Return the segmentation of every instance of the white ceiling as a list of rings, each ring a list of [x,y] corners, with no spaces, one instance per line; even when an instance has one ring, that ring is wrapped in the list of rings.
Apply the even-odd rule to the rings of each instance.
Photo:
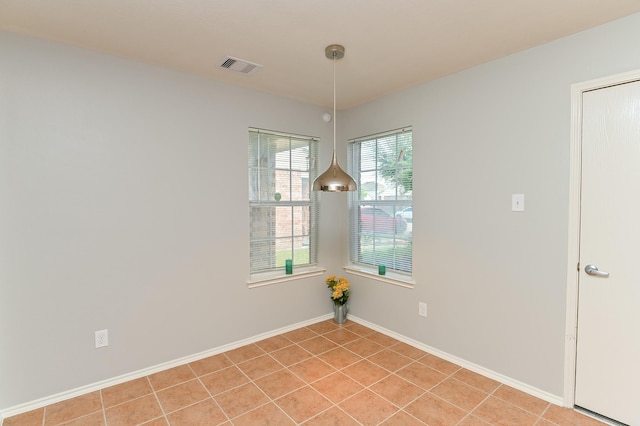
[[[640,0],[0,0],[0,29],[52,40],[96,51],[179,70],[216,80],[328,107],[332,105],[332,64],[323,51],[328,44],[339,43],[346,47],[345,58],[337,62],[338,108],[351,107],[382,96],[632,14],[640,11]],[[248,75],[217,68],[226,55],[261,64],[262,68]]]

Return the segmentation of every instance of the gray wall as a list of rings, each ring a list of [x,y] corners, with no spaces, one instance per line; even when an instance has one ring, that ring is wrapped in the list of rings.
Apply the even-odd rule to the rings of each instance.
[[[622,20],[486,64],[356,108],[344,114],[342,138],[347,139],[408,125],[414,127],[414,277],[417,284],[412,290],[352,276],[354,315],[446,352],[560,397],[563,392],[567,255],[570,121],[570,86],[574,83],[640,68],[640,14]],[[525,193],[526,212],[511,213],[511,197],[515,193]],[[418,316],[418,301],[428,302],[428,318]]]
[[[319,136],[323,141],[321,166],[330,162],[332,126],[321,120],[323,109],[163,69],[0,32],[0,376],[0,410],[37,399],[183,357],[329,313],[331,306],[323,279],[306,279],[248,290],[248,241],[247,160],[248,126]],[[345,210],[346,198],[323,196],[321,232],[321,263],[336,271],[345,255],[336,251],[332,212]],[[93,348],[93,332],[109,328],[110,346],[99,350]]]
[[[154,67],[0,32],[0,355],[0,410],[43,397],[182,357],[328,313],[330,308],[322,279],[314,278],[249,290],[246,285],[248,267],[247,126],[321,136],[324,166],[329,162],[332,129],[320,119],[323,109]],[[415,208],[414,241],[416,288],[407,289],[353,276],[352,314],[555,395],[562,394],[569,165],[570,83],[640,68],[640,14],[601,27],[466,71],[341,113],[341,140],[408,125],[414,125]],[[346,204],[344,194],[322,194],[320,263],[336,274],[346,259]],[[93,350],[93,331],[104,328],[110,330],[110,347]],[[510,212],[511,193],[526,193],[526,212]],[[429,318],[417,316],[417,301],[429,303]]]

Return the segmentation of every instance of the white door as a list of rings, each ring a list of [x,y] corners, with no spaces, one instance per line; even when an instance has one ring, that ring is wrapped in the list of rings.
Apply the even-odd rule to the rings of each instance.
[[[640,81],[590,91],[583,93],[582,175],[580,249],[575,404],[579,406],[629,425],[640,425]],[[586,273],[587,265],[592,265],[599,270]]]

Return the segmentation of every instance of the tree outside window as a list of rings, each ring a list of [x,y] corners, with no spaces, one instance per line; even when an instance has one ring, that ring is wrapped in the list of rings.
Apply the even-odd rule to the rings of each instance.
[[[358,184],[359,190],[351,194],[349,203],[350,231],[350,261],[354,264],[369,266],[385,265],[387,270],[403,274],[412,274],[412,231],[413,225],[412,202],[413,185],[412,160],[412,128],[406,128],[349,141],[349,171]]]

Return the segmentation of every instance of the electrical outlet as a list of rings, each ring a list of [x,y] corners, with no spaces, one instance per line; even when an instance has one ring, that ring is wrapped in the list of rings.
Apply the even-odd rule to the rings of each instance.
[[[419,302],[419,315],[423,317],[427,317],[427,304],[423,302]]]
[[[108,341],[108,331],[109,330],[105,329],[103,330],[95,331],[95,348],[99,348],[103,347],[108,346],[109,342]]]

